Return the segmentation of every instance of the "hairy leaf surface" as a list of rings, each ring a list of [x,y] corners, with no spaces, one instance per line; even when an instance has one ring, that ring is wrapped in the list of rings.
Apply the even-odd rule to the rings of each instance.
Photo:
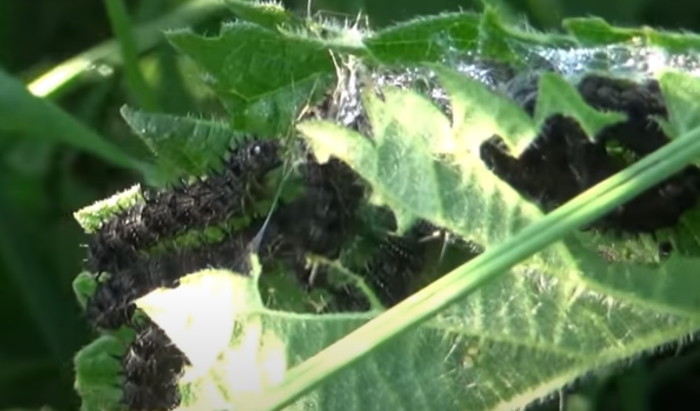
[[[202,176],[221,164],[221,154],[236,146],[238,142],[244,141],[245,137],[243,133],[232,131],[229,125],[220,121],[200,119],[189,117],[180,117],[163,114],[153,114],[135,110],[126,106],[121,109],[122,116],[132,129],[146,144],[155,156],[160,169],[164,175],[166,181],[173,182],[179,177],[188,176]]]
[[[205,38],[188,31],[171,32],[168,37],[175,46],[194,60],[206,71],[210,85],[216,90],[230,111],[234,128],[240,130],[256,133],[263,136],[272,136],[286,133],[300,108],[311,100],[310,96],[324,92],[329,85],[334,69],[331,57],[321,42],[308,38],[286,36],[251,23],[235,23],[224,26],[218,37]]]

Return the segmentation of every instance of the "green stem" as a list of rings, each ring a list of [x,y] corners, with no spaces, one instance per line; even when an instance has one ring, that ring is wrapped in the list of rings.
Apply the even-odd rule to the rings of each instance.
[[[124,72],[129,87],[143,109],[154,112],[159,111],[157,100],[147,83],[139,66],[139,53],[136,41],[133,34],[126,8],[122,0],[105,0],[105,4],[113,32],[120,46],[120,53],[124,66]]]
[[[122,60],[119,54],[119,44],[114,40],[109,40],[69,59],[59,64],[35,79],[28,86],[31,93],[40,97],[54,98],[77,84],[80,79],[91,73],[97,72],[96,68],[103,64],[116,65],[121,64]],[[194,24],[216,12],[224,9],[224,3],[219,0],[193,0],[188,2],[161,18],[137,27],[134,31],[137,51],[143,52],[155,46],[163,40],[162,31]]]
[[[676,173],[700,154],[700,128],[696,128],[634,164],[591,188],[529,226],[503,243],[489,249],[478,257],[454,270],[289,371],[282,383],[263,394],[253,408],[257,410],[273,410],[280,409],[314,388],[333,375],[358,361],[392,338],[424,321],[453,303],[463,298],[487,282],[506,272],[514,265],[557,241],[573,230],[592,222],[661,181]]]

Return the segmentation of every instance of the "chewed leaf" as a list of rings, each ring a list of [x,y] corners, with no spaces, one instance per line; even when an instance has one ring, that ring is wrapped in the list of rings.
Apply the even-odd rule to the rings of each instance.
[[[560,76],[553,73],[543,73],[540,78],[535,118],[539,129],[549,117],[555,114],[560,114],[575,118],[590,140],[593,141],[595,136],[605,127],[625,120],[627,116],[612,112],[601,112],[588,105],[574,87]]]
[[[304,398],[291,405],[291,409],[345,410],[349,402],[381,409],[407,409],[419,404],[422,409],[475,410],[512,409],[521,401],[529,401],[559,388],[561,384],[600,366],[609,365],[666,341],[683,337],[698,325],[697,288],[683,291],[681,301],[674,301],[675,292],[687,279],[676,276],[677,270],[687,270],[695,260],[679,261],[656,268],[647,266],[638,271],[625,265],[609,266],[596,255],[583,253],[579,271],[553,265],[545,272],[524,264],[455,305],[434,319],[394,339]],[[205,305],[213,306],[216,318],[190,317],[202,326],[217,322],[221,334],[231,338],[204,338],[199,334],[197,351],[206,352],[212,361],[192,363],[208,366],[188,370],[180,383],[183,400],[180,409],[248,409],[265,398],[267,389],[280,382],[286,371],[371,318],[373,314],[299,315],[268,310],[260,306],[252,278],[210,270],[193,275],[175,289],[161,291],[159,299],[174,313],[180,310],[173,305],[195,307],[204,299],[211,299]]]
[[[437,65],[435,69],[439,76],[442,83],[450,95],[453,107],[453,128],[460,136],[461,149],[478,153],[478,148],[486,140],[495,135],[502,137],[516,157],[536,138],[537,131],[535,124],[523,109],[504,97],[498,96],[484,85],[457,72]]]
[[[233,309],[232,313],[217,311],[216,319],[197,319],[204,325],[216,320],[230,337],[228,344],[222,345],[220,338],[210,339],[199,336],[197,350],[208,353],[215,360],[196,372],[193,367],[185,372],[179,386],[183,396],[179,409],[188,410],[215,409],[249,409],[260,403],[269,388],[280,382],[287,369],[312,355],[371,318],[372,314],[301,315],[265,310],[255,300],[254,279],[211,270],[195,274],[175,289],[161,291],[159,299],[165,303],[167,294],[172,294],[169,302],[162,306],[194,306],[203,298],[215,300],[207,303],[223,309],[227,306]],[[491,340],[485,335],[473,334],[469,328],[453,328],[454,319],[445,317],[430,322],[390,342],[338,378],[329,381],[309,396],[292,404],[290,409],[304,409],[345,410],[351,402],[360,407],[373,407],[379,409],[408,409],[418,405],[423,409],[486,409],[495,403],[488,385],[473,384],[477,379],[492,383],[503,377],[498,372],[501,364],[488,359],[510,351],[514,356],[507,356],[517,364],[527,366],[529,362],[556,358],[545,349],[528,350],[529,356],[515,356],[516,351],[506,343]],[[234,293],[236,297],[232,305],[229,299]],[[220,290],[212,294],[211,289]]]
[[[451,338],[443,335],[444,345],[436,343],[421,353],[446,350],[441,372],[454,376],[460,387],[470,387],[450,409],[510,409],[559,388],[562,384],[599,367],[612,364],[668,342],[682,339],[700,326],[698,287],[680,290],[685,284],[697,282],[689,268],[696,263],[695,259],[674,258],[652,266],[622,262],[609,263],[598,254],[580,245],[574,237],[522,263],[497,280],[487,284],[434,319],[426,328],[449,329]],[[383,93],[384,100],[368,97],[366,107],[371,120],[373,135],[369,138],[327,123],[304,123],[298,127],[314,148],[339,157],[366,179],[397,215],[409,213],[429,220],[488,247],[504,241],[541,215],[539,211],[493,177],[470,150],[458,149],[450,153],[440,141],[453,141],[455,148],[471,137],[455,126],[447,139],[440,117],[425,109],[431,124],[412,124],[409,117],[401,114],[401,107],[417,107],[421,97],[409,91]],[[451,97],[455,118],[462,116],[460,98],[460,78],[455,74],[445,86]],[[570,110],[577,119],[584,118],[575,105],[560,107],[558,111]],[[340,377],[333,381],[339,384],[346,379]],[[682,87],[682,81],[668,87]],[[418,326],[415,335],[426,330]]]
[[[179,287],[172,289],[158,289],[137,300],[136,304],[168,335],[171,340],[188,358],[196,370],[207,370],[215,363],[218,354],[226,348],[233,334],[233,328],[239,312],[261,309],[262,305],[257,289],[255,278],[225,271],[205,270],[181,278]]]
[[[276,334],[279,330],[264,326],[265,310],[260,299],[255,278],[225,271],[205,270],[182,278],[179,286],[174,289],[159,289],[139,300],[138,304],[166,333],[175,345],[183,351],[191,363],[181,380],[181,391],[185,393],[179,409],[188,410],[213,409],[238,409],[250,402],[249,398],[260,394],[266,386],[280,381],[287,367],[287,348]]]
[[[332,155],[344,161],[371,184],[375,196],[391,207],[399,221],[408,221],[412,218],[422,218],[442,227],[448,227],[466,238],[486,246],[502,240],[540,216],[541,212],[532,204],[524,200],[508,185],[485,168],[477,151],[463,149],[470,146],[472,136],[462,128],[450,130],[445,116],[425,98],[409,91],[384,90],[384,101],[369,96],[367,100],[367,107],[374,134],[372,141],[355,132],[327,122],[305,122],[297,127],[305,135],[317,154]],[[420,107],[422,115],[417,115],[413,110]],[[452,103],[456,106],[465,107],[467,103]],[[455,102],[463,95],[455,93]]]

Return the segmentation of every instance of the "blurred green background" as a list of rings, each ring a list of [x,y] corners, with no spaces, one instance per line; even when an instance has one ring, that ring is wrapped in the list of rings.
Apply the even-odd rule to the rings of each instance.
[[[0,285],[0,409],[16,407],[35,408],[47,405],[60,410],[76,409],[79,403],[72,389],[72,354],[91,339],[71,290],[71,281],[81,269],[84,237],[71,213],[140,180],[138,174],[62,142],[51,127],[42,127],[40,117],[29,127],[13,123],[14,110],[21,106],[6,85],[0,84]],[[219,108],[199,86],[200,79],[192,66],[177,55],[168,44],[157,42],[139,60],[153,99],[146,104],[143,97],[132,94],[119,64],[113,62],[119,51],[108,49],[84,76],[46,97],[78,120],[129,153],[141,156],[146,152],[120,118],[118,110],[123,103],[170,113],[217,113]],[[113,37],[104,1],[88,0],[0,0],[0,68],[28,84],[51,68]],[[637,363],[610,378],[602,376],[588,378],[565,402],[566,410],[596,409],[607,410],[685,409],[670,402],[683,398],[700,398],[700,350],[689,344],[683,351]],[[557,30],[563,17],[597,15],[619,25],[650,25],[671,29],[700,30],[700,0],[495,0],[490,2],[513,16],[525,17],[538,29]],[[480,1],[431,0],[314,0],[309,10],[307,1],[287,0],[285,5],[299,12],[354,18],[361,9],[375,28],[417,15],[450,10],[470,10],[482,8]],[[204,33],[217,33],[220,20],[232,18],[216,1],[196,0],[200,8],[177,11],[186,2],[175,0],[126,1],[133,27],[151,27],[174,15],[183,26],[192,26]],[[558,398],[541,406],[559,410]],[[654,389],[654,396],[641,395],[647,389]],[[163,39],[155,29],[155,40]]]

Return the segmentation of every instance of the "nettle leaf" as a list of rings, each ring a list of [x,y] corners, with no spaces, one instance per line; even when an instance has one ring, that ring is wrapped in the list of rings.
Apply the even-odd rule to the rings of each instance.
[[[88,301],[95,293],[98,287],[98,281],[92,274],[86,271],[83,271],[75,278],[72,284],[73,291],[79,304],[82,309],[85,309]]]
[[[270,2],[261,3],[257,2],[233,0],[225,0],[226,6],[237,15],[249,22],[255,23],[261,26],[273,29],[279,28],[285,26],[300,26],[304,23],[300,18],[284,9],[281,4]]]
[[[663,72],[659,79],[660,84],[669,113],[668,120],[662,120],[661,122],[666,132],[672,137],[679,136],[692,130],[700,125],[700,113],[697,109],[697,100],[700,95],[700,83],[696,77],[685,73],[670,71]]]
[[[320,160],[331,154],[347,163],[372,186],[374,196],[393,210],[399,221],[406,224],[419,216],[441,227],[447,227],[465,238],[485,246],[501,241],[542,215],[537,207],[521,198],[511,187],[485,168],[480,158],[476,143],[467,132],[479,127],[478,119],[465,128],[458,110],[473,107],[469,88],[473,83],[462,76],[463,83],[458,83],[458,76],[442,69],[448,81],[443,84],[453,98],[456,128],[451,130],[446,116],[427,99],[411,91],[401,91],[389,88],[382,91],[383,100],[369,96],[366,105],[373,131],[373,140],[329,122],[316,121],[302,123],[297,127],[307,139]],[[504,116],[498,127],[519,130],[517,123]],[[496,121],[487,117],[480,117],[486,130],[495,126]],[[481,98],[479,103],[489,107],[489,102]],[[453,90],[456,84],[466,88]]]
[[[479,410],[519,408],[600,367],[617,363],[664,344],[682,339],[700,327],[700,292],[694,270],[697,259],[676,256],[661,264],[610,262],[583,245],[580,237],[574,236],[522,263],[441,313],[431,321],[391,341],[399,346],[421,347],[413,356],[414,371],[403,369],[384,359],[388,353],[381,349],[361,361],[356,369],[379,363],[377,384],[384,386],[376,401],[397,401],[405,395],[426,409],[445,406],[441,401],[449,399],[447,409],[472,409]],[[383,90],[383,101],[368,96],[368,112],[372,121],[372,139],[326,122],[304,122],[298,127],[321,157],[333,155],[346,162],[368,181],[377,193],[397,215],[408,213],[428,220],[488,246],[496,244],[538,217],[539,211],[489,174],[469,150],[445,151],[443,141],[450,141],[444,119],[427,108],[430,103],[412,91]],[[423,373],[422,358],[441,358],[439,365],[431,364],[442,385],[439,389],[416,399],[415,392],[425,392],[416,375]],[[307,402],[338,386],[358,392],[351,377],[341,373],[337,378],[308,396]],[[454,89],[459,83],[447,81],[443,84],[452,97],[455,112],[466,92]],[[452,141],[470,138],[454,127]],[[426,115],[417,120],[415,111],[421,101]],[[666,86],[678,93],[683,84],[666,82]],[[364,405],[364,397],[353,400]]]
[[[83,208],[74,213],[74,217],[84,231],[89,234],[96,232],[101,226],[106,221],[123,210],[131,207],[144,201],[142,194],[140,185],[137,184],[124,191],[116,193],[108,198],[98,201],[91,205]]]
[[[480,55],[504,61],[519,62],[519,56],[512,49],[509,40],[512,41],[514,36],[509,35],[505,25],[501,21],[500,16],[495,9],[487,8],[481,16],[479,28],[479,49]]]
[[[258,295],[255,278],[241,276],[229,272],[208,270],[185,277],[178,288],[158,290],[143,298],[139,304],[194,361],[192,367],[186,370],[181,385],[183,400],[179,409],[188,410],[217,409],[249,409],[258,404],[265,389],[281,381],[287,368],[297,364],[367,321],[372,314],[304,315],[273,311],[263,308]],[[369,361],[363,361],[343,375],[288,409],[306,409],[343,410],[370,407],[377,409],[407,409],[417,407],[428,409],[464,409],[471,403],[463,394],[462,381],[448,376],[470,369],[469,355],[474,355],[475,340],[456,338],[440,328],[440,323],[421,328],[387,344]],[[168,321],[158,313],[172,313],[174,309],[179,313],[175,321]],[[189,301],[203,301],[208,310],[194,304],[182,305],[183,298]],[[205,336],[196,327],[207,325]],[[216,307],[217,316],[211,316],[211,308]]]
[[[700,255],[700,236],[696,227],[700,227],[700,208],[695,207],[681,217],[678,226],[671,229],[663,230],[657,234],[661,241],[667,241],[679,255],[694,256]]]
[[[457,134],[464,137],[454,137],[461,143],[474,153],[478,153],[480,145],[495,134],[501,136],[515,156],[519,156],[526,147],[531,144],[537,134],[538,129],[535,124],[525,111],[507,98],[496,95],[483,84],[475,80],[466,77],[460,73],[437,65],[435,69],[442,83],[450,95],[453,106],[453,126]]]
[[[622,114],[613,112],[601,112],[590,106],[585,102],[574,86],[555,73],[543,73],[539,80],[539,93],[535,113],[535,118],[539,129],[549,117],[555,114],[560,114],[575,118],[592,142],[597,134],[607,126],[626,120],[626,116]]]
[[[487,7],[481,15],[479,26],[479,56],[509,62],[517,65],[523,63],[528,53],[527,47],[539,45],[546,45],[550,47],[569,47],[574,44],[570,38],[552,33],[541,33],[530,29],[520,28],[503,20],[503,16],[494,7]]]
[[[113,410],[122,408],[120,404],[122,395],[122,390],[119,383],[122,370],[121,358],[125,353],[130,342],[134,337],[133,331],[125,328],[116,332],[103,335],[79,351],[74,358],[75,374],[75,389],[82,398],[81,411],[100,411],[108,409]]]
[[[562,24],[568,32],[572,34],[582,45],[597,45],[628,42],[642,33],[641,29],[634,29],[615,27],[610,25],[602,18],[593,17],[591,18],[569,18],[564,20]]]
[[[310,38],[288,36],[250,23],[235,23],[224,26],[218,37],[201,37],[189,31],[176,31],[168,34],[169,40],[180,50],[189,56],[204,69],[209,77],[208,81],[225,103],[232,117],[233,128],[263,136],[274,136],[286,133],[302,106],[311,102],[327,90],[333,78],[334,68],[332,59],[323,43]]]
[[[257,275],[245,276],[222,270],[204,270],[182,278],[177,288],[156,290],[136,302],[168,335],[173,342],[187,355],[192,365],[186,369],[181,383],[182,401],[179,409],[190,410],[215,409],[239,409],[254,404],[254,399],[268,386],[281,381],[288,365],[307,357],[351,330],[362,322],[363,316],[345,315],[324,318],[312,315],[299,315],[268,310],[264,307],[258,291]],[[198,301],[198,304],[182,304],[182,301]],[[173,316],[174,309],[179,315]]]
[[[462,52],[476,51],[478,43],[478,32],[479,16],[472,13],[447,13],[445,14],[418,18],[386,28],[368,36],[364,39],[364,43],[374,57],[385,63],[430,62],[436,62],[448,55]]]
[[[689,33],[673,32],[657,30],[649,27],[633,28],[614,27],[601,18],[593,17],[587,18],[573,18],[565,19],[562,24],[569,33],[582,45],[591,46],[621,43],[628,43],[634,41],[643,40],[645,44],[658,46],[669,52],[686,52],[700,47],[700,35]]]
[[[132,129],[146,144],[156,157],[158,165],[165,177],[166,181],[172,182],[182,176],[202,176],[220,164],[222,156],[226,153],[227,149],[234,147],[246,137],[244,133],[232,131],[229,125],[220,121],[199,119],[191,117],[181,117],[172,115],[147,113],[124,106],[121,110],[122,116]]]

